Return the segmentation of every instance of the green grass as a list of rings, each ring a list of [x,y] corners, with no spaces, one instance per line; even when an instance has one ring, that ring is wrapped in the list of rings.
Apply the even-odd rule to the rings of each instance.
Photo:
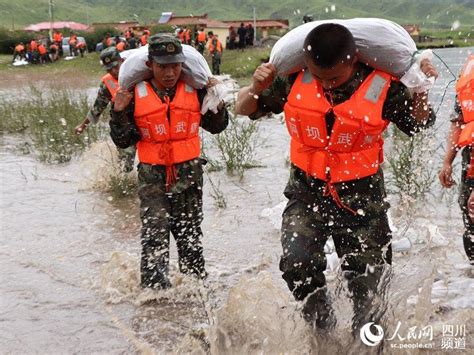
[[[270,52],[270,48],[249,48],[251,49],[246,49],[242,52],[237,50],[224,50],[221,63],[221,74],[230,74],[241,86],[249,84],[256,68],[260,65],[262,60],[268,59]]]
[[[24,147],[30,140],[33,142],[34,152],[41,161],[52,163],[63,163],[69,161],[74,156],[85,150],[90,145],[104,135],[104,128],[99,125],[90,126],[86,132],[79,136],[74,133],[74,127],[84,119],[89,108],[89,103],[85,94],[78,94],[68,90],[57,90],[53,92],[40,89],[32,86],[25,94],[25,98],[20,101],[9,101],[5,99],[0,99],[0,133],[23,133]]]

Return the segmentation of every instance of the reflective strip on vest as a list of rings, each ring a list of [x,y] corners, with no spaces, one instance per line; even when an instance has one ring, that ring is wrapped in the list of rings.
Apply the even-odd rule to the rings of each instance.
[[[377,103],[379,100],[379,98],[382,93],[385,86],[387,82],[387,80],[378,74],[376,74],[372,80],[372,81],[364,97],[365,99],[374,103]]]

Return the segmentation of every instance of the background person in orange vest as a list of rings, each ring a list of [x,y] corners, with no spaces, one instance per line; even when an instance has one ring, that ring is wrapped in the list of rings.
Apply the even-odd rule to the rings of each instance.
[[[150,36],[150,31],[146,29],[143,32],[143,33],[140,39],[141,45],[142,46],[143,46],[147,45],[148,41],[148,37]]]
[[[212,74],[215,75],[220,75],[220,68],[222,53],[222,45],[217,35],[214,35],[212,31],[209,31],[208,34],[209,40],[208,49],[212,59]]]
[[[474,55],[470,55],[461,73],[456,87],[457,97],[454,110],[454,117],[451,122],[451,126],[448,138],[446,152],[443,165],[439,175],[440,182],[443,187],[448,188],[452,187],[455,183],[452,176],[452,164],[457,154],[458,150],[463,149],[462,154],[462,169],[460,189],[459,204],[463,214],[463,220],[465,228],[465,232],[463,236],[463,242],[465,251],[471,264],[474,264],[474,153],[473,149],[474,141],[473,137],[474,129]]]
[[[62,46],[63,36],[61,32],[57,30],[55,30],[53,36],[53,43],[57,46],[59,51],[57,55],[61,56],[63,55],[63,51]]]
[[[43,43],[40,43],[38,46],[38,50],[40,62],[41,63],[43,64],[49,61],[48,51]]]
[[[26,54],[25,47],[23,43],[24,42],[21,42],[15,46],[14,51],[12,62],[13,63],[17,60],[21,60],[26,59]]]
[[[203,54],[206,46],[207,41],[207,37],[204,28],[201,28],[197,33],[196,39],[195,42],[196,49],[200,52],[199,53]]]
[[[123,60],[115,47],[109,47],[100,52],[100,58],[103,68],[108,72],[102,77],[97,96],[93,105],[88,112],[86,117],[82,123],[75,128],[75,134],[82,134],[89,124],[95,124],[99,121],[100,117],[109,104],[114,101],[116,93],[119,87],[118,77],[120,66]],[[118,149],[120,162],[124,171],[129,172],[133,170],[135,154],[135,148],[133,145],[127,149]]]
[[[270,63],[261,64],[253,75],[252,84],[239,90],[235,111],[255,119],[266,116],[268,112],[279,113],[285,111],[286,122],[291,138],[291,168],[289,181],[284,192],[289,201],[283,213],[281,242],[283,251],[279,266],[283,277],[296,300],[303,301],[303,317],[315,327],[328,330],[335,325],[335,318],[327,292],[324,272],[326,268],[325,243],[332,236],[351,295],[354,311],[352,326],[354,332],[370,320],[376,322],[381,315],[376,313],[377,309],[371,307],[383,279],[384,271],[391,263],[391,233],[386,212],[388,206],[381,167],[383,150],[382,133],[390,121],[409,136],[434,122],[435,116],[428,104],[427,93],[410,95],[407,88],[388,74],[369,67],[357,61],[355,42],[349,30],[338,24],[324,24],[313,29],[305,39],[306,69],[287,78],[275,78],[276,68]],[[421,68],[425,74],[437,77],[437,72],[429,61],[422,61]]]
[[[77,42],[76,48],[79,52],[79,53],[82,58],[84,57],[84,54],[87,48],[86,47],[86,43],[84,42],[79,42],[78,40],[78,44]]]
[[[149,61],[147,65],[153,70],[153,78],[137,84],[133,94],[121,88],[117,94],[111,115],[111,136],[116,145],[123,148],[136,144],[139,162],[138,169],[140,207],[142,223],[141,242],[142,246],[141,263],[141,286],[147,288],[163,289],[171,286],[168,273],[169,267],[169,240],[171,232],[176,240],[178,251],[180,272],[202,278],[207,275],[203,256],[201,223],[203,217],[202,200],[203,171],[200,156],[199,126],[213,134],[220,133],[228,125],[228,112],[221,103],[216,114],[210,111],[201,116],[200,110],[207,89],[195,90],[179,79],[185,59],[180,41],[172,34],[158,34],[149,38]]]
[[[72,33],[71,33],[69,41],[70,53],[71,56],[76,56],[78,55],[77,51],[77,47],[76,47],[78,43],[77,36],[76,34]]]
[[[34,39],[30,41],[30,46],[29,44],[31,55],[31,63],[36,64],[40,62],[40,57],[38,49],[38,44],[36,40]]]
[[[184,28],[180,28],[178,31],[177,35],[180,41],[180,42],[184,44],[185,42],[185,35]]]
[[[51,62],[54,62],[58,60],[59,58],[59,48],[55,41],[54,42],[50,44],[49,49],[49,54]]]

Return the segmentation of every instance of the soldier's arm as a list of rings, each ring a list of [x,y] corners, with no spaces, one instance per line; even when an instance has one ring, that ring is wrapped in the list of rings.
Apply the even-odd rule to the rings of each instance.
[[[423,117],[417,117],[414,112],[415,102],[407,87],[398,81],[393,81],[391,84],[387,94],[383,109],[383,117],[393,123],[402,131],[409,136],[419,132],[423,129],[430,127],[435,123],[436,115],[429,103],[426,103],[423,108]]]
[[[97,96],[93,105],[87,114],[86,119],[88,119],[90,123],[96,124],[98,122],[101,115],[111,101],[112,97],[110,93],[105,84],[101,82]]]
[[[229,114],[227,109],[223,103],[218,109],[218,113],[214,113],[209,109],[201,118],[201,127],[206,130],[212,134],[217,134],[223,131],[227,127],[229,120]],[[203,90],[198,90],[198,98],[201,106],[205,96],[207,92],[204,88]]]
[[[236,109],[236,113],[243,115],[250,116],[258,110],[260,97],[267,89],[271,88],[276,75],[276,69],[273,64],[268,63],[264,63],[256,69],[252,77],[252,82],[249,86],[242,88],[239,92],[235,107]],[[269,93],[267,91],[265,96],[270,97]]]
[[[452,115],[450,131],[447,140],[446,152],[444,158],[442,167],[440,171],[439,176],[440,182],[442,186],[447,188],[452,187],[455,183],[452,177],[452,164],[456,156],[459,149],[457,145],[458,140],[462,130],[462,126],[464,123],[461,108],[456,97],[455,107],[453,115]]]
[[[136,125],[134,121],[134,103],[133,98],[125,108],[120,107],[119,106],[120,110],[115,110],[114,103],[111,111],[111,119],[109,123],[110,127],[110,134],[113,141],[117,147],[122,148],[126,148],[130,146],[135,145],[141,138],[141,136]]]

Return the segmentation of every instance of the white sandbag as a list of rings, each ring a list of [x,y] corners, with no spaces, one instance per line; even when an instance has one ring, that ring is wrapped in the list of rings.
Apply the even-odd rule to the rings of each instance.
[[[148,60],[148,45],[139,48],[125,51],[121,53],[121,57],[126,59],[121,66],[118,79],[120,87],[130,89],[139,82],[152,78],[152,72],[146,64]],[[183,49],[183,53],[186,59],[183,64],[183,68],[180,79],[196,89],[201,89],[205,87],[209,79],[212,75],[211,71],[205,59],[194,47],[187,45],[182,45]]]
[[[15,66],[22,66],[27,65],[30,63],[25,59],[17,59],[12,63],[14,67]]]
[[[306,23],[292,30],[283,36],[274,46],[271,52],[270,60],[276,67],[278,75],[285,76],[305,68],[303,47],[305,38],[310,31],[321,24],[334,23],[342,25],[349,29],[353,36],[358,50],[358,59],[372,67],[400,77],[408,70],[412,63],[412,58],[417,49],[415,43],[406,30],[399,25],[389,20],[374,18],[355,18],[346,20],[325,20]]]

